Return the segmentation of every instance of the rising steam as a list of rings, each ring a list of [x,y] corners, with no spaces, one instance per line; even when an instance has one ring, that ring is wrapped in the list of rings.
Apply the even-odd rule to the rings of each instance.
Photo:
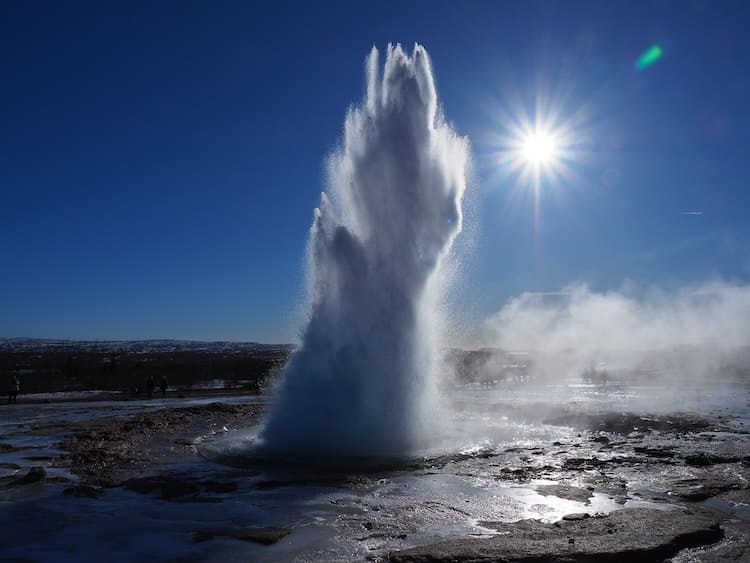
[[[361,106],[351,109],[346,117],[342,147],[329,159],[329,186],[314,214],[309,243],[310,309],[300,348],[294,353],[286,367],[261,437],[264,450],[281,453],[352,456],[402,454],[424,445],[428,419],[435,396],[435,363],[438,353],[436,291],[444,258],[462,224],[461,206],[468,155],[468,142],[455,134],[440,113],[430,62],[426,50],[417,44],[409,57],[400,46],[388,46],[382,79],[377,50],[373,48],[367,62],[367,93]]]
[[[584,285],[573,285],[553,294],[526,293],[510,301],[485,323],[486,343],[507,350],[528,350],[537,357],[536,375],[561,377],[600,363],[623,373],[648,370],[656,378],[686,382],[715,376],[722,367],[742,365],[746,359],[750,342],[750,286],[736,285],[720,282],[711,282],[670,291],[654,290],[639,298],[626,291],[594,292]]]

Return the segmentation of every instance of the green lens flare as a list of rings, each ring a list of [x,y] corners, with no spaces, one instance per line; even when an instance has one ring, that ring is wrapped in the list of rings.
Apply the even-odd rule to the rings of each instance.
[[[636,63],[636,69],[641,70],[645,69],[651,66],[660,59],[663,55],[663,50],[657,43],[648,48],[639,58]]]

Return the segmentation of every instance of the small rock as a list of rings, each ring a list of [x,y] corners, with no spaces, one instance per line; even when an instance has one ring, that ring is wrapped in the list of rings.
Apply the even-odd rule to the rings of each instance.
[[[633,448],[635,452],[651,457],[662,458],[670,458],[675,456],[674,452],[669,448],[652,448],[646,447],[636,446]]]
[[[28,484],[40,481],[46,477],[47,473],[46,469],[42,466],[35,466],[30,469],[27,474],[16,481],[16,484]]]
[[[292,531],[286,528],[268,527],[263,528],[250,528],[231,535],[234,538],[246,541],[250,541],[266,545],[271,545],[276,543]]]
[[[687,455],[685,458],[685,464],[696,467],[707,467],[715,464],[728,463],[739,461],[739,459],[735,458],[719,456],[701,452],[693,455]]]
[[[575,521],[582,520],[586,519],[590,517],[590,513],[571,513],[563,516],[562,519],[568,521]]]
[[[569,538],[568,541],[569,544],[574,544],[575,542],[576,541],[572,538]]]

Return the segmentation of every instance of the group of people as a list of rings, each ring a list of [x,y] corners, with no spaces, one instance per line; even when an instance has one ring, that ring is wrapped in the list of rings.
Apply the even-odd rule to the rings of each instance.
[[[20,390],[20,379],[17,373],[12,373],[8,382],[8,404],[17,404],[17,396]],[[152,396],[155,388],[155,381],[152,375],[149,375],[146,382],[146,390],[150,398]],[[165,375],[162,375],[159,384],[160,389],[163,397],[166,397],[166,393],[168,388],[168,381]]]

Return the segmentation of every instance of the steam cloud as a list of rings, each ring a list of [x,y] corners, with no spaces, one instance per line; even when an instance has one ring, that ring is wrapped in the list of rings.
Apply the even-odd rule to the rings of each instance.
[[[750,286],[712,282],[671,291],[653,291],[640,299],[621,292],[595,293],[584,285],[573,285],[556,294],[525,293],[509,302],[485,322],[485,341],[505,350],[533,350],[540,359],[536,368],[537,374],[551,377],[562,376],[567,372],[584,369],[599,362],[625,370],[651,369],[656,375],[684,381],[708,376],[747,355],[750,343]]]
[[[461,206],[468,155],[468,140],[456,136],[440,113],[430,62],[426,50],[417,44],[409,57],[400,46],[388,46],[382,79],[379,74],[378,50],[373,49],[367,60],[367,91],[363,104],[350,110],[345,121],[343,145],[329,160],[329,186],[315,212],[309,243],[310,312],[301,345],[288,362],[261,437],[263,447],[273,453],[353,456],[402,454],[423,446],[429,413],[435,397],[435,364],[439,347],[437,295],[442,262],[462,224]]]

